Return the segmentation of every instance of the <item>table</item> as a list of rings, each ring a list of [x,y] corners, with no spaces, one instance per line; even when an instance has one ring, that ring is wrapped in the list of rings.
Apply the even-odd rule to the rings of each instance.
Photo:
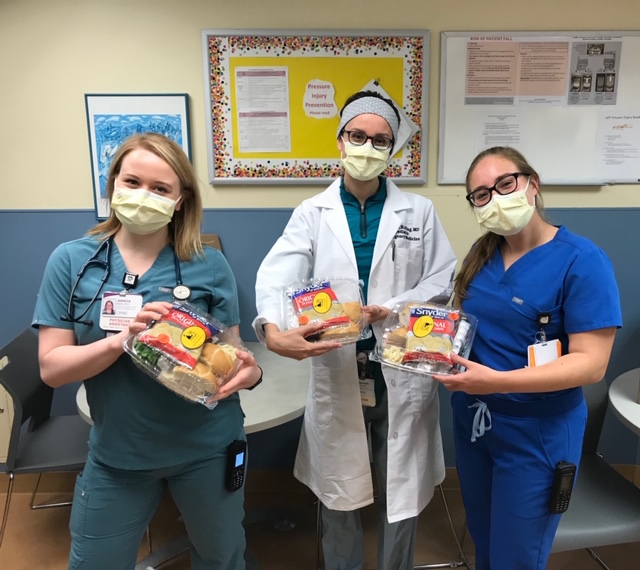
[[[640,382],[640,368],[636,368],[628,371],[617,377],[611,384],[609,390],[609,399],[612,409],[615,414],[625,426],[638,435],[640,435],[640,404],[637,403],[638,393]]]
[[[245,347],[255,355],[256,360],[263,370],[264,382],[253,391],[243,390],[239,392],[242,407],[245,414],[244,431],[248,434],[276,427],[301,416],[305,410],[310,374],[310,360],[298,361],[280,356],[269,351],[258,342],[245,342]],[[189,548],[188,536],[184,535],[173,540],[154,552],[136,565],[135,570],[153,570],[157,566],[177,556]],[[93,423],[86,397],[86,391],[83,383],[76,393],[76,402],[79,415],[89,423]],[[258,567],[251,555],[247,552],[247,568]]]
[[[253,391],[243,390],[239,392],[241,403],[245,416],[245,432],[249,434],[278,426],[301,416],[305,410],[310,374],[310,360],[298,361],[280,356],[271,352],[258,342],[246,342],[245,346],[254,354],[257,361],[264,371],[264,382]],[[85,388],[83,383],[76,393],[76,403],[79,415],[86,421],[92,424]]]

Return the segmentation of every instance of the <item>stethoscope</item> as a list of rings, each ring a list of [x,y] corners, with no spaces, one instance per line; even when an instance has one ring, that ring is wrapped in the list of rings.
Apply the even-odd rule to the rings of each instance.
[[[70,293],[67,308],[67,314],[60,317],[62,321],[80,324],[90,326],[94,325],[93,320],[84,318],[98,298],[104,285],[109,277],[111,265],[111,252],[113,241],[113,237],[111,237],[101,243],[96,250],[91,256],[80,268],[77,274],[76,279]],[[98,287],[93,297],[84,310],[79,316],[74,317],[74,299],[76,291],[81,279],[87,270],[93,267],[99,268],[103,270],[103,274]],[[176,285],[172,290],[174,300],[181,301],[187,301],[191,295],[191,289],[182,283],[180,264],[174,248],[172,247],[174,261],[176,280]],[[126,273],[123,282],[125,286],[125,292],[137,282],[137,276]],[[133,281],[130,280],[131,276],[135,278]],[[104,258],[101,257],[104,251]]]

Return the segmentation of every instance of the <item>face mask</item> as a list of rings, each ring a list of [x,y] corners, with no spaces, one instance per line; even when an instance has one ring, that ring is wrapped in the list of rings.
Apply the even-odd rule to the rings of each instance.
[[[501,236],[511,236],[521,231],[528,223],[531,219],[535,210],[535,206],[529,204],[526,193],[529,183],[527,183],[527,187],[520,191],[516,191],[510,194],[503,196],[495,193],[492,199],[486,206],[478,208],[474,208],[474,213],[479,224],[486,229]]]
[[[111,207],[119,221],[132,233],[140,235],[148,235],[168,225],[172,218],[176,206],[178,202],[145,190],[139,189],[120,188],[116,187],[112,196]]]
[[[360,181],[367,181],[375,178],[385,171],[390,152],[377,150],[368,142],[362,146],[355,145],[343,139],[345,157],[341,159],[346,172],[353,178]]]

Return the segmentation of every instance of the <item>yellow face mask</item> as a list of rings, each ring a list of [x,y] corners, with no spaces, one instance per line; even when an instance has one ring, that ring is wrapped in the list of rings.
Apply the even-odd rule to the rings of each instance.
[[[112,196],[111,207],[119,221],[132,233],[140,235],[147,235],[155,232],[169,224],[179,200],[175,201],[146,190],[138,189],[120,188],[116,187]]]
[[[374,179],[386,170],[389,157],[389,151],[381,151],[376,149],[368,142],[363,145],[356,145],[344,140],[344,152],[346,156],[341,159],[346,172],[353,178],[360,181],[366,181]]]
[[[487,230],[502,236],[509,236],[514,235],[519,232],[528,224],[532,217],[535,210],[535,206],[529,203],[526,193],[529,183],[527,183],[527,187],[520,191],[516,191],[504,196],[495,194],[489,203],[482,207],[473,209],[474,213],[479,224]]]

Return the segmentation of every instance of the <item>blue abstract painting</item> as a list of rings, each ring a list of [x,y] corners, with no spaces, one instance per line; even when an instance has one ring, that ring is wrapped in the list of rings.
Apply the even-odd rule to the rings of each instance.
[[[106,185],[110,166],[114,155],[122,142],[130,136],[138,133],[153,132],[162,134],[184,147],[182,130],[183,118],[180,114],[97,114],[93,116],[95,137],[95,150],[98,163],[99,192],[101,198],[106,198]]]

